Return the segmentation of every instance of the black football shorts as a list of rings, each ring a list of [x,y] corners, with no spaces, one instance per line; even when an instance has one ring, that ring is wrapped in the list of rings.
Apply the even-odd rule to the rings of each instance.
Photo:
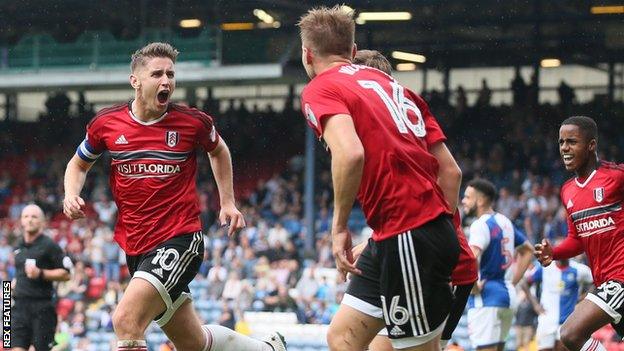
[[[134,256],[126,255],[127,264],[132,278],[142,278],[151,283],[159,292],[167,307],[166,311],[155,319],[159,326],[164,326],[186,299],[190,299],[189,283],[193,280],[198,271],[203,259],[204,245],[202,231],[192,233],[177,236],[168,240],[146,253]]]

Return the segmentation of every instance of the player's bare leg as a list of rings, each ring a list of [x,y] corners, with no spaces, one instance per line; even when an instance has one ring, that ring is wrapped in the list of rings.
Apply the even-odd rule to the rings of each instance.
[[[388,337],[384,335],[376,335],[369,345],[368,351],[393,351],[394,349]]]
[[[204,350],[207,342],[205,334],[201,326],[201,323],[194,310],[191,300],[186,300],[177,310],[168,322],[163,326],[161,328],[170,340],[174,343],[176,350],[181,351],[185,351],[190,350],[194,351],[199,350]]]
[[[115,310],[112,317],[114,331],[120,343],[118,349],[122,349],[135,346],[148,348],[143,346],[145,342],[144,333],[147,327],[152,320],[166,309],[165,304],[156,288],[149,282],[141,278],[133,278],[128,285],[119,304]]]
[[[583,350],[586,343],[590,340],[592,333],[607,324],[613,321],[612,317],[608,315],[605,311],[593,302],[586,298],[576,305],[574,310],[561,327],[560,334],[561,341],[566,348],[571,351],[576,351]],[[603,346],[599,343],[598,350]]]
[[[349,306],[342,304],[332,320],[327,335],[327,339],[330,350],[335,351],[358,351],[365,350],[380,330],[384,327],[384,323],[382,319],[376,318],[363,313]]]
[[[286,350],[284,344],[282,349],[278,339],[277,345],[248,337],[224,327],[217,325],[206,325],[202,326],[200,321],[196,314],[191,300],[186,300],[176,311],[171,318],[162,328],[166,335],[174,344],[177,351],[238,351],[242,350],[251,351],[282,351]]]
[[[555,348],[554,351],[568,351],[560,340],[557,340],[555,344]]]

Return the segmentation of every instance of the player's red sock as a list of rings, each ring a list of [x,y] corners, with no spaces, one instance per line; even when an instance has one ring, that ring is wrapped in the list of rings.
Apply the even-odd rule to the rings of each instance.
[[[145,340],[121,340],[117,342],[117,347],[116,351],[147,351],[147,345]]]

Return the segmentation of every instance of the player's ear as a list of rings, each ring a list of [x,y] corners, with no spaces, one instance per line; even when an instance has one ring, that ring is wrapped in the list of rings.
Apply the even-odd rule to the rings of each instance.
[[[594,138],[589,141],[589,146],[588,144],[589,151],[593,153],[596,152],[597,148],[597,142],[595,138]]]
[[[304,55],[305,62],[307,65],[311,65],[312,63],[312,50],[308,49],[308,48],[304,46],[302,47],[303,53],[303,57]]]
[[[481,193],[477,192],[476,199],[476,203],[478,207],[484,207],[486,203],[486,198]]]
[[[131,85],[135,90],[140,88],[140,83],[138,78],[134,73],[130,75],[129,80]]]

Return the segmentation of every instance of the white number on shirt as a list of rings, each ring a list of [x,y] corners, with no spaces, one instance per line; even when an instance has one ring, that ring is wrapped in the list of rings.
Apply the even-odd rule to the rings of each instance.
[[[405,97],[403,87],[395,81],[390,82],[392,89],[392,97],[390,97],[378,82],[370,80],[358,80],[358,82],[363,88],[372,90],[377,93],[387,108],[400,133],[406,134],[410,131],[417,137],[421,138],[426,135],[426,131],[424,122],[421,112],[413,101]],[[408,116],[408,111],[412,111],[416,116],[417,120],[416,124],[412,123]]]

